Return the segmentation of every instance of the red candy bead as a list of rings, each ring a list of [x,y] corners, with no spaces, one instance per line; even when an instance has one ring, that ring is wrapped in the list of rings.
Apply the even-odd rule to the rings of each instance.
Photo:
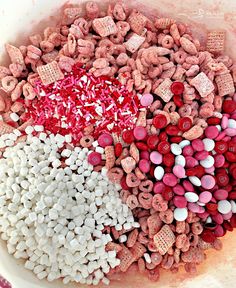
[[[234,168],[231,172],[232,177],[236,180],[236,168]]]
[[[222,154],[226,152],[228,150],[228,146],[227,142],[221,141],[219,141],[215,143],[215,145],[214,149],[218,154]]]
[[[117,143],[116,145],[115,143],[115,156],[118,157],[121,155],[123,148],[122,149],[122,144],[121,143]]]
[[[178,122],[178,128],[182,131],[184,132],[189,130],[192,126],[192,120],[188,117],[182,117],[184,118],[180,118]]]
[[[168,141],[168,134],[167,136],[166,131],[165,133],[164,131],[160,133],[159,136],[159,140],[162,141]]]
[[[229,182],[229,178],[227,174],[225,173],[219,173],[217,174],[216,175],[216,181],[218,185],[222,187],[222,186],[226,186]]]
[[[120,182],[121,188],[125,190],[130,190],[130,187],[127,185],[126,180],[126,176],[123,176]]]
[[[228,151],[232,153],[236,153],[236,142],[230,141],[228,143]]]
[[[173,125],[171,125],[171,124],[167,126],[165,130],[168,135],[173,136],[177,136],[179,132],[179,128],[177,126]]]
[[[232,162],[232,163],[236,162],[236,153],[231,152],[227,151],[224,155],[227,161]]]
[[[148,147],[152,150],[156,149],[157,147],[157,145],[159,141],[159,137],[156,135],[150,135],[149,137],[148,135],[147,143]]]
[[[216,237],[212,231],[208,230],[204,230],[201,235],[201,237],[203,240],[204,241],[208,243],[213,243],[216,239]]]
[[[170,142],[173,143],[179,143],[184,139],[180,136],[174,136],[170,138]]]
[[[180,108],[180,106],[181,108],[184,104],[180,95],[174,95],[173,98],[173,100],[176,106]]]
[[[167,123],[167,119],[163,114],[159,114],[155,116],[153,120],[153,123],[152,124],[156,127],[154,128],[161,129],[163,128],[166,127]]]
[[[172,93],[176,95],[179,95],[183,93],[184,91],[184,84],[181,82],[175,81],[177,82],[174,82],[172,83],[170,88]]]
[[[207,121],[208,125],[219,125],[221,123],[221,119],[217,117],[211,117],[207,119]]]
[[[166,141],[161,141],[158,145],[158,149],[157,147],[158,152],[162,154],[166,154],[170,152],[170,144]]]
[[[148,147],[145,143],[141,142],[136,142],[136,144],[135,142],[136,146],[139,150],[146,151],[148,150]]]
[[[135,139],[134,137],[133,130],[127,130],[123,132],[122,135],[122,139],[123,139],[125,143],[129,144],[133,143]]]
[[[236,102],[232,100],[227,100],[223,101],[222,109],[224,113],[229,113],[229,114],[233,113],[236,109]]]
[[[163,164],[168,167],[172,167],[174,165],[175,161],[175,156],[171,153],[166,153],[168,154],[164,154],[163,157]]]

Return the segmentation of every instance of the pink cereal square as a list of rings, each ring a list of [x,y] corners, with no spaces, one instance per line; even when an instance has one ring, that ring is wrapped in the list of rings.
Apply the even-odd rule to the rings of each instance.
[[[143,15],[143,14],[138,11],[134,10],[130,15],[127,21],[130,25],[132,31],[138,34],[142,34],[144,29],[147,22],[147,17]]]
[[[37,66],[37,71],[41,80],[44,85],[48,85],[64,78],[64,75],[59,67],[57,62],[55,61],[52,62],[38,67]]]
[[[225,31],[221,30],[211,30],[213,31],[209,31],[207,37],[207,42],[206,46],[208,51],[212,53],[221,53],[224,51],[225,45]]]
[[[12,133],[15,129],[15,128],[9,125],[2,121],[0,121],[0,136],[5,135],[3,134],[8,134]]]
[[[124,45],[129,52],[133,53],[138,50],[141,45],[145,42],[145,37],[139,35],[135,33],[134,32],[130,38],[129,38],[127,42],[124,43]]]
[[[206,97],[211,93],[214,91],[214,86],[212,82],[207,76],[204,72],[202,72],[200,73],[190,81],[190,84],[195,87],[198,92],[199,93],[201,97]]]
[[[167,78],[156,88],[157,89],[153,92],[157,95],[165,102],[166,102],[166,103],[170,101],[173,96],[173,93],[172,93],[170,88],[172,83],[173,82],[169,79]]]
[[[116,25],[111,16],[106,16],[106,17],[94,19],[92,23],[93,29],[102,37],[106,37],[110,35],[115,34],[118,32],[118,29]]]
[[[154,242],[156,246],[158,251],[161,255],[165,255],[175,242],[175,236],[171,229],[169,225],[164,225],[161,229],[154,237]]]
[[[225,73],[227,74],[218,75],[215,79],[218,90],[219,97],[220,96],[224,96],[229,94],[233,94],[235,91],[235,89],[233,79],[230,73]]]

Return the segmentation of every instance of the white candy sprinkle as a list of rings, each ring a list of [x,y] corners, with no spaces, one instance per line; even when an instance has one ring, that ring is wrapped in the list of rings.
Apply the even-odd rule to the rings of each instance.
[[[151,259],[150,255],[148,253],[144,253],[144,255],[143,255],[146,262],[150,264],[152,262]]]
[[[13,120],[11,121],[18,122],[20,118],[18,114],[14,113],[10,113],[10,118]]]

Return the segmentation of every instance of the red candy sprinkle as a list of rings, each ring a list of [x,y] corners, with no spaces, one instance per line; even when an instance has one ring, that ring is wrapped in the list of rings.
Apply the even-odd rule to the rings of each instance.
[[[173,82],[170,88],[172,93],[178,95],[182,94],[184,91],[184,84],[181,82],[176,82],[178,81],[174,82]]]
[[[153,120],[153,125],[156,127],[154,128],[160,129],[164,128],[167,124],[167,119],[163,114],[159,114],[155,116]]]
[[[192,126],[192,120],[188,117],[182,117],[184,118],[180,118],[178,122],[178,128],[182,131],[184,132],[189,130]]]
[[[100,164],[102,160],[101,154],[97,152],[91,152],[88,156],[88,161],[91,165],[95,166]]]

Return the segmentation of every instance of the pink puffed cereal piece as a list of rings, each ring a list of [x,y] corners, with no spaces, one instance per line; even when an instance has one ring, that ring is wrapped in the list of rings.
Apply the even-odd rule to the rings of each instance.
[[[161,255],[165,255],[175,242],[175,240],[176,238],[169,225],[164,225],[161,229],[154,237],[154,243],[156,246],[158,251]]]
[[[173,168],[173,171],[174,175],[180,179],[185,177],[186,176],[185,174],[185,170],[183,166],[179,165],[175,165]]]
[[[136,33],[140,35],[143,31],[145,27],[147,21],[147,17],[143,15],[143,14],[136,10],[133,10],[129,17],[128,18],[127,22],[129,23],[131,30],[132,30]]]
[[[198,53],[196,52],[198,52],[196,47],[190,40],[185,37],[181,37],[179,40],[182,47],[185,51],[191,55],[194,55]]]
[[[93,28],[101,37],[105,37],[109,36],[118,32],[118,29],[116,25],[111,16],[106,16],[106,17],[94,19],[92,23]]]
[[[167,78],[155,89],[154,93],[160,97],[165,103],[166,101],[166,103],[170,101],[173,96],[173,93],[172,93],[170,88],[172,84],[172,81],[168,78]]]
[[[21,66],[25,67],[24,57],[23,56],[19,48],[16,47],[12,45],[8,44],[6,44],[6,50],[10,58],[12,63],[21,65]]]
[[[204,72],[202,72],[197,75],[197,76],[192,79],[191,78],[190,84],[196,88],[196,89],[199,93],[201,97],[206,97],[211,93],[214,91],[214,86],[212,82],[207,76]]]
[[[113,141],[113,139],[111,135],[107,133],[105,133],[101,134],[98,138],[98,143],[101,147],[105,148],[104,147],[112,145]]]
[[[166,173],[163,178],[163,183],[168,186],[173,187],[177,184],[177,180],[178,180],[176,176],[174,174],[170,173]]]
[[[217,127],[215,126],[208,126],[207,128],[206,126],[204,133],[205,131],[205,136],[210,139],[214,139],[219,135],[219,131]]]
[[[135,33],[133,33],[129,39],[123,44],[129,52],[133,53],[136,52],[145,41],[146,38]]]
[[[121,165],[124,171],[128,174],[132,172],[132,171],[136,166],[136,161],[131,157],[127,157],[121,160]]]
[[[199,199],[200,202],[205,204],[211,201],[212,197],[212,194],[208,191],[203,191],[201,194],[200,192]]]
[[[147,131],[144,127],[138,126],[136,127],[135,127],[133,132],[134,136],[136,139],[137,140],[139,141],[145,139],[147,135]]]
[[[41,80],[44,85],[48,85],[64,78],[64,75],[59,67],[57,62],[55,61],[52,62],[38,67],[37,66],[37,71]]]
[[[96,166],[100,164],[102,160],[101,154],[97,152],[91,152],[88,156],[88,163],[94,166]]]
[[[202,140],[200,139],[194,139],[191,144],[194,150],[199,152],[204,150],[204,144]]]
[[[223,30],[211,30],[213,31],[209,31],[207,37],[207,42],[206,47],[208,52],[209,51],[211,53],[221,53],[224,51],[225,45],[225,31]]]
[[[224,96],[226,95],[235,93],[235,89],[233,79],[230,73],[225,73],[227,74],[223,74],[216,76],[215,80],[218,90],[219,97],[220,96]]]
[[[204,175],[201,179],[201,185],[203,188],[208,190],[213,188],[214,187],[216,183],[215,178],[211,175]]]

